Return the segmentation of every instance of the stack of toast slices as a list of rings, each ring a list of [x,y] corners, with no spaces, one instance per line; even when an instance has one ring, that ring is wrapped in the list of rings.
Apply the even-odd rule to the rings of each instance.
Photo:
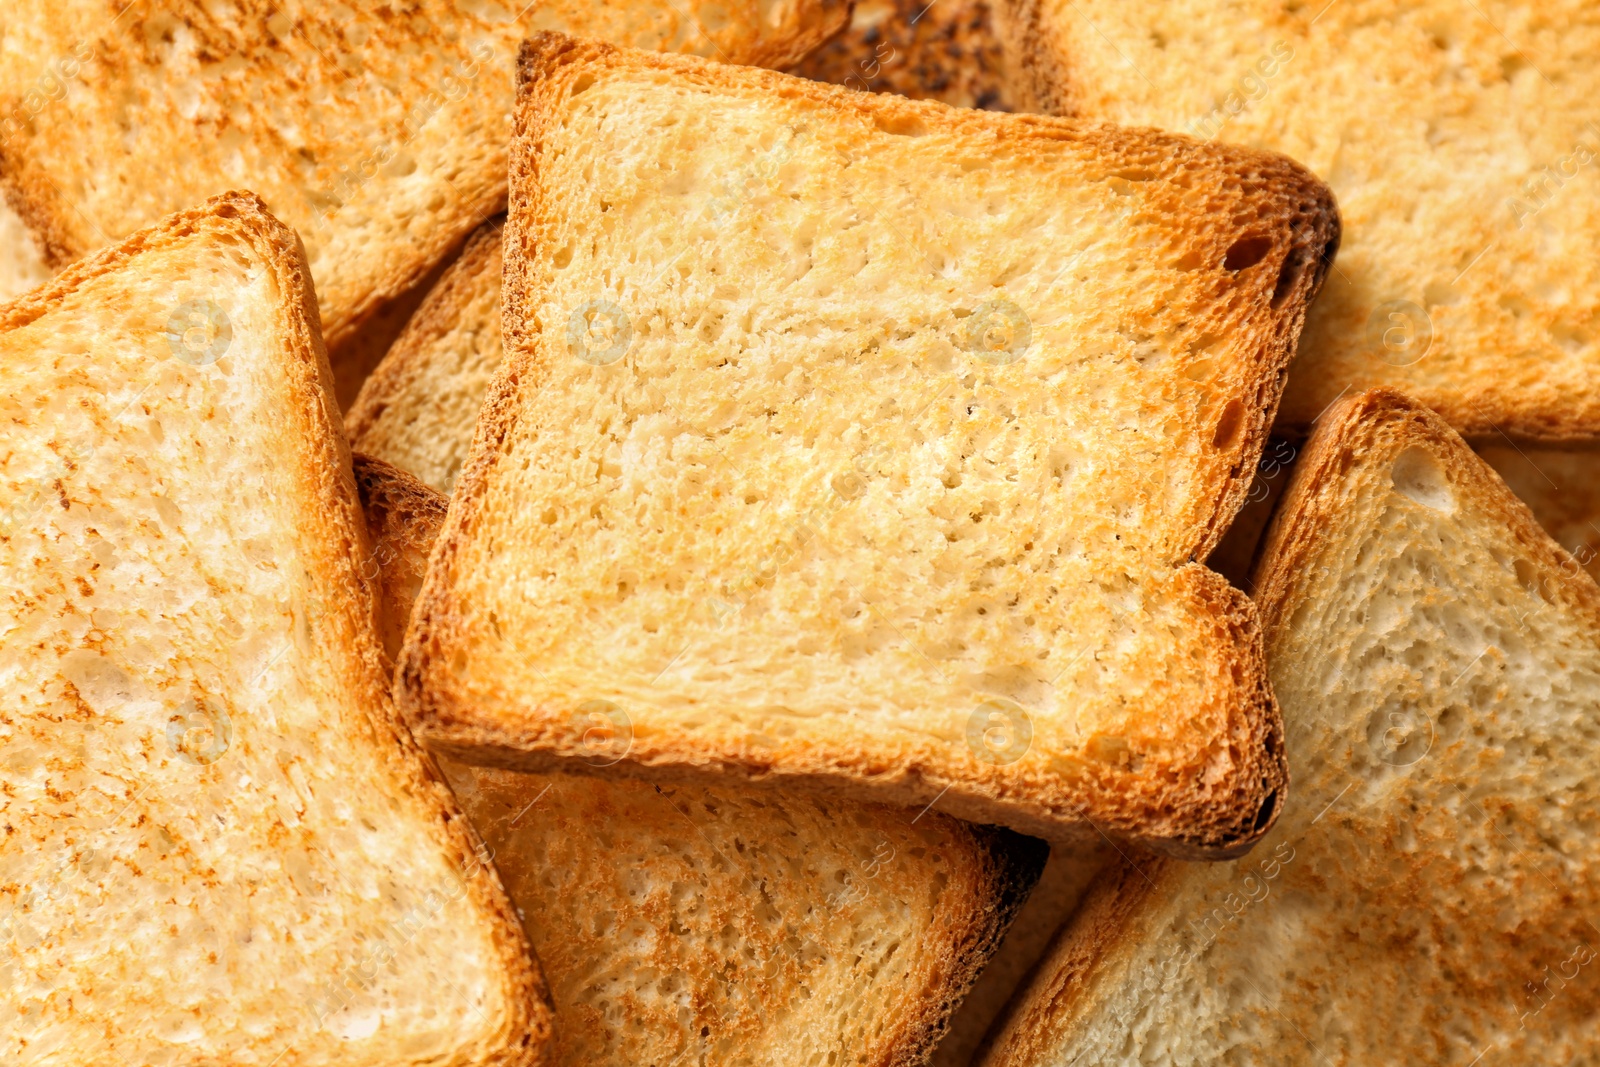
[[[1069,1064],[1600,1064],[1599,797],[1587,769],[1600,728],[1600,432],[1597,178],[1600,12],[1575,2],[939,0],[384,2],[14,0],[0,16],[0,450],[0,812],[0,1054],[19,1065],[1057,1067]]]

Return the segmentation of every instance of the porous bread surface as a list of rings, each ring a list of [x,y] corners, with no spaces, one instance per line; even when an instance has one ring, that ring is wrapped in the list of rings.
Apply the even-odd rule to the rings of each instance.
[[[18,213],[0,196],[0,302],[11,300],[49,279],[52,273],[46,264],[37,243]]]
[[[1250,604],[1190,558],[1207,550],[1231,516],[1270,420],[1280,374],[1337,218],[1325,189],[1285,159],[1158,135],[959,109],[551,37],[530,45],[506,242],[506,362],[492,388],[402,663],[403,701],[426,742],[467,759],[539,770],[583,754],[577,708],[602,700],[630,720],[634,771],[672,777],[732,772],[923,806],[1047,835],[1098,824],[1199,852],[1238,847],[1269,817],[1282,772]]]
[[[1318,427],[1269,537],[1257,577],[1274,687],[1282,704],[1295,779],[1284,817],[1248,858],[1200,867],[1142,859],[1102,887],[1048,964],[987,1064],[1595,1063],[1600,1045],[1600,932],[1592,923],[1600,895],[1600,802],[1592,772],[1600,731],[1600,590],[1439,417],[1390,391],[1376,391],[1338,405]]]
[[[1004,58],[992,28],[988,0],[860,0],[854,7],[849,26],[790,71],[795,75],[863,90],[894,92],[915,99],[936,99],[955,106],[1014,111],[1002,74]]]
[[[1284,399],[1282,424],[1301,433],[1333,399],[1379,385],[1403,388],[1469,435],[1571,440],[1600,434],[1600,282],[1600,199],[1594,194],[1600,147],[1593,102],[1600,89],[1600,8],[1587,0],[1474,0],[1362,0],[1286,5],[1275,0],[1014,0],[999,21],[1009,34],[1019,95],[1048,111],[1173,129],[1223,141],[1274,149],[1304,162],[1336,191],[1346,228],[1337,264],[1309,316]]]
[[[1593,448],[1545,449],[1504,443],[1496,445],[1480,444],[1476,449],[1521,500],[1526,503],[1542,527],[1596,578],[1600,581],[1600,452]]]
[[[253,188],[305,241],[329,346],[338,350],[361,321],[407,289],[489,215],[503,209],[514,55],[519,41],[535,30],[558,29],[643,47],[687,51],[727,61],[790,65],[842,26],[849,16],[843,0],[594,2],[573,0],[507,5],[460,0],[362,0],[334,6],[291,0],[177,0],[154,7],[115,0],[17,0],[0,13],[0,147],[6,177],[53,263],[63,263],[227,188]]]
[[[9,1064],[533,1064],[549,1031],[543,988],[516,917],[443,783],[395,717],[373,627],[374,593],[357,565],[366,537],[337,424],[307,271],[294,237],[247,194],[230,194],[130,238],[0,311],[0,500],[0,569],[6,576],[0,625],[0,816],[0,1051]]]
[[[365,382],[345,421],[353,447],[412,473],[437,492],[449,495],[468,453],[480,408],[504,353],[501,330],[502,218],[483,225],[430,293],[384,359]]]
[[[659,787],[595,768],[604,776],[534,775],[447,763],[443,764],[469,818],[485,837],[551,984],[558,1019],[554,1062],[564,1064],[915,1064],[924,1062],[949,1020],[961,1026],[963,998],[1040,874],[1045,847],[1002,831],[967,826],[945,816],[737,787]],[[386,646],[396,649],[445,513],[446,500],[392,465],[357,454],[354,467],[380,568]],[[1052,901],[1071,889],[1074,868],[1053,858]],[[955,1032],[937,1046],[942,1059]]]

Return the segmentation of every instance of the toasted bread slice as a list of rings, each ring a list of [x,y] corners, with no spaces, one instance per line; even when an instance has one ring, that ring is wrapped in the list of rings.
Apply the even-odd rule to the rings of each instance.
[[[992,29],[989,0],[860,0],[854,7],[849,27],[791,70],[796,75],[862,90],[894,92],[915,99],[935,99],[954,106],[1013,111],[1002,73],[1004,55]]]
[[[365,383],[345,419],[352,447],[411,473],[440,494],[450,494],[469,449],[479,413],[490,382],[503,357],[501,329],[502,217],[483,225],[467,243],[461,255],[430,292],[391,349]]]
[[[632,724],[633,771],[668,779],[727,774],[789,782],[1063,837],[1100,828],[1195,855],[1245,848],[1272,816],[1283,771],[1251,604],[1198,564],[1236,509],[1274,409],[1279,380],[1338,223],[1328,190],[1284,158],[1149,133],[966,110],[544,34],[525,51],[505,267],[506,362],[492,387],[402,662],[402,700],[425,742],[466,761],[545,770],[584,755],[574,715],[600,701]]]
[[[750,0],[556,1],[501,7],[458,0],[427,0],[407,5],[404,15],[375,0],[338,5],[252,0],[219,7],[192,0],[124,7],[113,15],[100,0],[16,0],[0,18],[0,155],[5,177],[52,262],[62,264],[228,187],[252,187],[306,242],[329,347],[340,353],[364,320],[407,291],[487,217],[503,209],[515,49],[527,32],[556,28],[633,45],[693,52],[732,62],[791,65],[845,24],[848,0],[804,0],[775,7]]]
[[[1600,258],[1600,199],[1592,193],[1600,146],[1593,101],[1600,88],[1600,7],[1582,0],[1383,1],[1291,4],[1267,0],[1002,0],[996,21],[1008,47],[1014,92],[1029,105],[1060,114],[1165,127],[1208,139],[1275,149],[1305,162],[1337,191],[1347,230],[1337,266],[1310,315],[1284,399],[1282,426],[1300,435],[1335,398],[1384,384],[1406,390],[1469,435],[1568,441],[1600,435]]]
[[[535,1064],[550,1033],[547,997],[516,916],[443,782],[395,717],[374,622],[377,598],[361,567],[367,536],[337,419],[307,268],[296,238],[248,194],[226,194],[84,261],[0,311],[0,367],[8,411],[0,423],[0,569],[7,585],[0,667],[8,697],[0,801],[7,833],[1,841],[0,1051],[18,1063]]]
[[[1477,452],[1497,471],[1512,491],[1527,504],[1542,527],[1596,578],[1600,581],[1600,450],[1593,446],[1562,449],[1543,449],[1505,443],[1478,445]]]
[[[893,1065],[923,1063],[1041,872],[1047,847],[1007,831],[970,826],[941,815],[767,792],[745,787],[657,786],[618,776],[530,775],[445,763],[469,818],[486,837],[551,983],[558,1018],[555,1063],[581,1065],[702,1062],[764,1064],[845,1063]],[[357,454],[355,468],[371,528],[384,596],[386,642],[396,650],[447,506],[444,498],[389,464]]]
[[[1249,858],[1202,867],[1143,860],[1096,889],[986,1064],[1123,1063],[1591,1063],[1600,1044],[1600,986],[1591,979],[1600,949],[1600,794],[1594,778],[1600,703],[1600,587],[1536,525],[1531,513],[1437,415],[1382,389],[1343,401],[1321,420],[1286,493],[1256,575],[1274,687],[1282,704],[1296,781],[1280,823]]]
[[[0,196],[0,301],[9,301],[49,279],[52,273],[45,263],[41,250],[19,215]]]

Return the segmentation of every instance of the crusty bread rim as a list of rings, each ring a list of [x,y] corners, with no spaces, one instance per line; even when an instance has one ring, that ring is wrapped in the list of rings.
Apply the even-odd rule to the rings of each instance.
[[[1084,823],[1189,859],[1241,855],[1270,828],[1282,805],[1288,775],[1283,756],[1281,716],[1272,697],[1252,603],[1201,565],[1173,559],[1174,571],[1210,609],[1216,628],[1242,652],[1231,681],[1215,681],[1211,696],[1233,722],[1219,744],[1236,742],[1240,757],[1226,780],[1207,782],[1204,802],[1174,776],[1148,775],[1136,804],[1118,804],[1095,782],[1075,792],[987,768],[964,775],[946,775],[918,760],[868,770],[834,755],[803,767],[696,748],[691,752],[650,756],[636,746],[627,756],[633,772],[664,780],[691,780],[712,772],[788,781],[813,789],[855,796],[873,790],[884,803],[914,804],[941,797],[948,812],[975,822],[1002,821],[1023,832],[1059,839],[1081,832]],[[1245,400],[1231,402],[1237,451],[1213,502],[1192,501],[1185,559],[1203,558],[1220,537],[1249,490],[1249,478],[1268,432],[1308,303],[1323,280],[1340,231],[1337,210],[1327,187],[1286,157],[1232,146],[1209,145],[1157,130],[1137,130],[1139,140],[1170,146],[1277,197],[1285,240],[1275,241],[1260,273],[1238,284],[1262,303],[1255,363],[1238,376]],[[510,732],[471,715],[467,702],[441,682],[443,638],[457,616],[449,586],[455,552],[475,523],[502,443],[516,422],[519,391],[533,369],[538,334],[522,307],[534,250],[506,246],[504,329],[507,355],[481,410],[472,450],[458,479],[450,521],[436,549],[398,674],[397,698],[424,743],[461,760],[533,771],[571,765],[559,753],[536,750],[540,729]],[[539,196],[541,101],[597,67],[664,72],[687,86],[756,88],[780,98],[808,100],[864,119],[1041,141],[1107,141],[1128,134],[1119,128],[1045,117],[996,114],[849,90],[759,70],[733,70],[685,57],[638,52],[542,32],[524,44],[519,63],[519,100],[512,158],[513,218],[535,211],[522,198]],[[531,240],[510,226],[507,242]],[[837,781],[842,768],[857,788]]]
[[[1544,531],[1529,508],[1513,493],[1496,472],[1470,449],[1465,440],[1436,413],[1395,389],[1376,388],[1338,402],[1322,416],[1304,450],[1270,526],[1252,576],[1267,644],[1292,616],[1297,578],[1326,537],[1325,530],[1337,524],[1343,502],[1340,489],[1350,469],[1377,456],[1386,463],[1408,442],[1426,447],[1445,469],[1453,483],[1470,487],[1474,504],[1506,527],[1533,563],[1559,577],[1541,584],[1539,596],[1560,599],[1564,607],[1592,615],[1600,628],[1600,589],[1577,560]]]
[[[498,253],[506,220],[502,214],[484,223],[469,236],[457,260],[449,266],[406,324],[404,331],[361,387],[359,395],[343,419],[349,440],[359,445],[388,409],[430,366],[430,346],[459,325],[460,300],[472,288],[488,260]]]
[[[500,1067],[529,1067],[540,1062],[551,1034],[549,996],[521,925],[492,867],[483,861],[488,850],[464,818],[433,761],[413,739],[386,690],[383,656],[372,628],[377,609],[375,588],[356,563],[369,553],[370,543],[351,470],[350,454],[337,413],[332,376],[315,311],[316,304],[300,238],[268,213],[264,203],[251,192],[229,192],[208,199],[202,206],[174,214],[104,250],[77,262],[37,289],[0,308],[0,332],[20,328],[53,311],[87,283],[122,270],[135,270],[139,256],[172,248],[193,237],[213,235],[248,245],[272,276],[281,294],[282,329],[288,340],[281,369],[296,407],[281,414],[298,427],[305,450],[298,459],[302,481],[316,495],[323,521],[318,540],[331,547],[320,562],[333,568],[326,597],[331,613],[355,619],[373,636],[359,648],[362,670],[356,686],[385,768],[405,792],[423,799],[439,816],[436,831],[446,844],[448,858],[461,877],[475,909],[491,926],[506,980],[508,1046],[484,1063]]]

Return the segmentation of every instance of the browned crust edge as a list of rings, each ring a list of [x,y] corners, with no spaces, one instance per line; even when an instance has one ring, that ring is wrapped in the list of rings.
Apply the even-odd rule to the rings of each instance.
[[[322,565],[332,567],[330,599],[353,624],[353,632],[373,635],[358,648],[363,673],[356,683],[376,738],[391,737],[395,745],[383,747],[385,764],[403,791],[424,798],[437,814],[438,829],[479,913],[491,924],[506,977],[507,1032],[514,1042],[485,1062],[500,1067],[526,1067],[543,1062],[552,1031],[548,992],[516,915],[493,869],[479,861],[486,848],[464,818],[431,757],[415,742],[386,692],[384,658],[373,628],[377,610],[375,588],[356,563],[371,546],[334,397],[332,375],[320,329],[310,275],[298,236],[268,213],[262,201],[251,192],[229,192],[211,198],[198,208],[176,213],[106,249],[73,264],[49,282],[0,308],[0,332],[21,328],[53,310],[90,281],[133,267],[140,256],[204,234],[226,235],[249,245],[272,273],[284,297],[282,316],[287,339],[283,370],[298,409],[284,414],[299,425],[306,452],[295,461],[325,520],[320,539],[327,551]]]
[[[972,902],[972,906],[952,909],[938,920],[938,935],[950,939],[926,987],[905,1000],[934,1005],[902,1028],[879,1061],[887,1067],[917,1067],[928,1062],[948,1030],[952,1018],[981,972],[998,949],[1007,931],[1041,876],[1050,851],[1046,842],[999,827],[968,824],[946,819],[975,857],[976,866],[970,886],[948,896]]]
[[[1376,388],[1338,402],[1317,422],[1269,529],[1252,577],[1268,646],[1292,616],[1300,574],[1328,538],[1327,531],[1340,525],[1347,476],[1360,464],[1378,456],[1385,459],[1410,443],[1424,447],[1437,457],[1456,483],[1469,489],[1473,505],[1486,510],[1507,527],[1525,552],[1543,569],[1554,572],[1554,580],[1540,586],[1540,595],[1559,597],[1566,606],[1600,620],[1600,589],[1582,566],[1542,528],[1529,508],[1507,487],[1503,480],[1440,415],[1395,389]]]
[[[439,676],[455,614],[449,586],[456,551],[470,534],[499,451],[514,422],[524,377],[537,373],[530,351],[536,341],[526,316],[533,251],[530,234],[512,225],[506,232],[505,323],[507,357],[484,402],[471,454],[458,479],[451,522],[439,541],[397,675],[397,692],[403,712],[427,745],[466,761],[525,770],[546,770],[569,765],[559,754],[532,751],[538,738],[495,729]],[[1214,575],[1216,590],[1196,580],[1196,596],[1212,608],[1221,633],[1243,643],[1229,707],[1259,746],[1245,756],[1204,814],[1186,798],[1167,796],[1165,826],[1155,828],[1113,805],[1089,812],[1059,797],[1053,803],[1017,795],[1016,784],[981,783],[994,795],[952,793],[944,805],[952,815],[978,822],[1002,821],[1023,832],[1058,839],[1092,821],[1119,835],[1186,858],[1226,858],[1242,854],[1268,829],[1281,806],[1286,775],[1280,746],[1281,721],[1268,684],[1252,607]],[[1256,282],[1258,299],[1274,292],[1272,328],[1263,331],[1253,405],[1244,412],[1243,445],[1208,521],[1198,524],[1193,554],[1203,555],[1242,501],[1272,418],[1307,306],[1325,274],[1339,231],[1338,211],[1326,186],[1292,161],[1276,155],[1228,146],[1205,145],[1174,134],[1140,130],[1136,136],[1171,144],[1249,180],[1296,221],[1285,224],[1295,237]],[[1001,126],[1025,136],[1102,139],[1127,135],[1127,131],[1051,118],[1001,115],[848,90],[758,70],[737,71],[681,57],[624,51],[602,43],[541,32],[526,42],[519,60],[519,93],[511,168],[511,217],[537,213],[543,112],[527,99],[558,92],[587,65],[666,69],[690,82],[717,86],[735,77],[783,96],[805,96],[870,117],[924,121],[952,130],[992,131]],[[696,750],[685,760],[631,758],[630,772],[660,780],[686,780],[721,772],[905,805],[922,804],[950,784],[916,766],[869,774],[821,760],[810,769],[715,757]]]
[[[845,30],[851,21],[855,0],[811,0],[797,7],[795,15],[802,26],[788,37],[777,37],[763,45],[752,48],[747,54],[737,57],[736,62],[747,65],[780,69],[798,64],[818,48]]]
[[[1072,117],[1079,114],[1079,98],[1070,70],[1061,59],[1048,31],[1041,8],[1041,0],[992,0],[992,23],[1005,60],[1003,73],[1006,84],[1018,108],[1045,114]]]
[[[499,251],[505,224],[504,214],[487,221],[469,236],[458,258],[446,270],[431,289],[381,362],[367,378],[345,417],[345,428],[353,447],[361,449],[387,408],[429,368],[429,346],[459,325],[462,303],[471,296],[484,270]]]

